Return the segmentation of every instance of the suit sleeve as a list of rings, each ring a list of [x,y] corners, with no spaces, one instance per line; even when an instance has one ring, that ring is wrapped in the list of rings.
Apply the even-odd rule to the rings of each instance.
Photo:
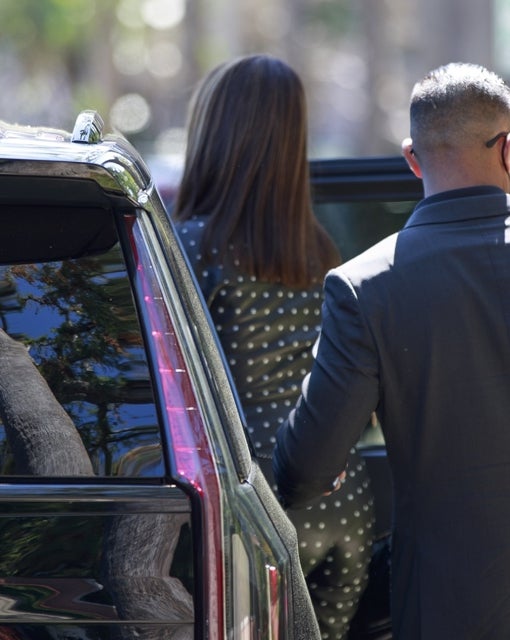
[[[378,356],[355,290],[343,275],[340,267],[327,275],[325,282],[321,333],[314,350],[314,361],[311,371],[303,381],[301,396],[286,422],[278,429],[273,461],[273,467],[280,497],[284,506],[298,508],[304,506],[333,487],[333,482],[344,469],[349,451],[359,438],[377,405],[379,396]]]

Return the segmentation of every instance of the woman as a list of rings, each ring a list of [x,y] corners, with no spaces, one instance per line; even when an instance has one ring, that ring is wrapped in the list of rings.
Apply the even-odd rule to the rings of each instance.
[[[332,241],[312,214],[307,155],[306,103],[302,84],[296,73],[282,61],[268,55],[252,55],[218,66],[202,82],[191,100],[184,172],[173,213],[180,235],[207,302],[236,385],[254,448],[266,476],[272,485],[271,459],[275,432],[297,400],[302,380],[311,365],[311,350],[319,332],[323,280],[326,271],[341,260]],[[368,478],[362,461],[353,450],[343,488],[308,509],[288,513],[297,530],[302,564],[323,638],[344,638],[366,580],[371,544],[372,506]]]

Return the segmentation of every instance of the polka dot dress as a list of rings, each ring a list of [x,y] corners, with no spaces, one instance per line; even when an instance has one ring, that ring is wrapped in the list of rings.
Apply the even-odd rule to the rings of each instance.
[[[277,429],[286,418],[298,399],[303,379],[311,367],[313,345],[318,337],[322,299],[322,283],[305,290],[260,282],[239,272],[234,260],[227,255],[219,264],[204,268],[199,250],[205,219],[198,217],[177,225],[177,229],[203,292],[227,359],[245,415],[249,434],[263,471],[274,488],[271,459]],[[353,448],[350,454],[346,480],[340,490],[305,509],[287,512],[297,529],[302,564],[324,640],[346,639],[349,624],[366,583],[371,550],[373,514],[372,499],[367,473],[362,459]]]

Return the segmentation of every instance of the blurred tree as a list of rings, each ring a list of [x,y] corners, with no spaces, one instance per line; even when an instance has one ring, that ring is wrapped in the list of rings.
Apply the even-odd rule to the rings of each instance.
[[[400,140],[407,132],[407,97],[413,83],[432,67],[457,58],[493,66],[496,0],[434,0],[424,3],[419,0],[293,0],[1,0],[0,19],[2,26],[0,81],[9,89],[0,94],[0,119],[71,129],[76,113],[83,108],[98,108],[110,129],[119,128],[144,153],[181,150],[187,103],[197,80],[218,63],[235,56],[263,51],[282,57],[301,73],[310,102],[311,155],[371,155],[398,151]],[[498,11],[502,14],[506,0],[498,0]]]
[[[108,81],[100,83],[102,88],[99,92],[97,78],[104,78],[104,71],[109,70],[108,55],[104,55],[104,47],[109,48],[109,33],[104,34],[105,26],[112,23],[115,5],[111,2],[104,3],[88,0],[3,0],[0,4],[0,22],[2,26],[2,39],[0,46],[3,60],[7,62],[3,69],[3,86],[10,88],[0,96],[1,118],[25,124],[42,124],[67,128],[71,128],[76,111],[87,106],[104,111],[108,102],[112,76],[108,73]],[[90,53],[98,53],[102,62],[91,65],[94,61]]]
[[[481,64],[492,69],[495,65],[494,33],[496,24],[495,13],[495,0],[449,0],[445,4],[444,0],[429,0],[425,3],[414,0],[416,18],[421,27],[417,34],[416,48],[420,51],[421,61],[424,71],[452,61],[462,61]]]

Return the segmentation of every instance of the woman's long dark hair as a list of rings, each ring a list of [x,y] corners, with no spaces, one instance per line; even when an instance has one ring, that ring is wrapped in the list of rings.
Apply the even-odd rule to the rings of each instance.
[[[208,221],[203,239],[202,258],[206,263],[218,260],[213,251],[224,257],[229,246],[233,246],[234,256],[243,271],[261,280],[293,286],[305,286],[322,279],[326,271],[340,262],[336,248],[312,212],[307,151],[307,117],[304,90],[298,75],[281,60],[264,54],[245,57],[218,67],[205,77],[191,101],[188,125],[188,139],[184,171],[174,210],[176,220],[186,220],[198,215],[207,215]]]

